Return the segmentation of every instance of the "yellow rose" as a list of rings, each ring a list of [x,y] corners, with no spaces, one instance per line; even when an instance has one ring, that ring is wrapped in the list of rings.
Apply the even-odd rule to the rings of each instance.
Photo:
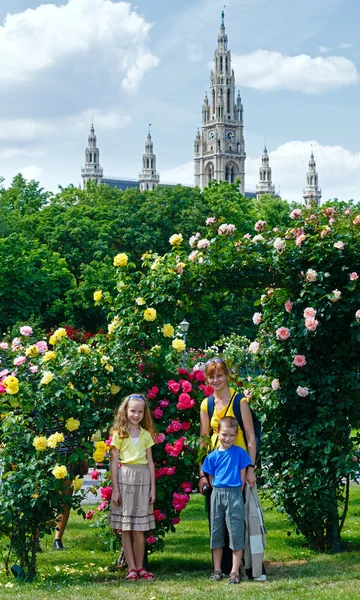
[[[114,323],[110,323],[108,326],[108,333],[111,334],[113,333],[115,329],[115,325]]]
[[[52,471],[52,473],[55,477],[57,479],[64,479],[66,476],[67,478],[68,473],[65,465],[56,465]]]
[[[67,429],[71,432],[77,430],[80,426],[80,421],[77,419],[75,419],[72,417],[68,419],[67,420],[65,424],[66,429]]]
[[[112,365],[108,364],[105,365],[105,370],[109,371],[107,372],[112,372],[114,371],[114,367]]]
[[[174,333],[174,329],[172,325],[170,324],[164,324],[163,328],[161,330],[163,334],[164,337],[173,337]]]
[[[49,371],[44,371],[42,379],[40,381],[40,385],[46,385],[52,381],[54,377],[53,373],[52,373]]]
[[[140,306],[145,304],[145,301],[143,297],[138,297],[138,299],[137,297],[135,301],[136,303],[136,304]]]
[[[102,298],[103,294],[102,290],[97,290],[99,291],[95,291],[93,295],[93,298],[95,302],[99,302]]]
[[[85,344],[81,344],[78,349],[78,353],[85,354],[85,355],[90,353],[90,349],[89,345]]]
[[[92,378],[92,382],[94,385],[98,384],[98,380],[94,375]]]
[[[18,393],[19,389],[19,382],[17,378],[13,376],[8,376],[3,380],[2,385],[6,388],[6,392],[11,395]]]
[[[157,314],[156,310],[152,308],[148,308],[143,312],[144,318],[145,320],[149,321],[153,321],[156,319],[157,315]]]
[[[51,345],[55,345],[58,340],[63,337],[66,337],[67,334],[65,328],[58,328],[52,335],[49,340],[49,341]]]
[[[180,352],[184,350],[185,348],[185,344],[183,340],[178,338],[174,340],[173,339],[172,346],[176,351]]]
[[[113,260],[113,263],[115,267],[119,267],[126,266],[128,262],[128,256],[124,253],[120,253],[115,256]]]
[[[174,246],[176,246],[180,245],[183,240],[183,238],[182,234],[173,234],[169,239],[170,244]]]
[[[99,450],[96,450],[93,455],[93,459],[94,459],[96,463],[102,463],[105,457],[105,453]]]
[[[117,385],[113,384],[112,384],[110,388],[111,394],[114,395],[115,395],[120,391],[121,387]]]
[[[99,441],[95,443],[95,445],[96,451],[100,451],[105,453],[108,449],[108,448],[105,442],[103,441]]]
[[[35,493],[31,496],[35,499],[39,498],[39,494]]]
[[[74,386],[72,382],[68,382],[68,386],[69,388],[74,390]]]
[[[81,489],[83,485],[84,480],[79,478],[79,476],[76,476],[73,481],[72,484],[72,488],[73,486],[74,491],[77,491]]]
[[[43,357],[43,362],[47,362],[56,358],[56,353],[53,351],[46,351]]]
[[[50,435],[48,439],[47,440],[47,446],[54,449],[58,446],[59,443],[64,442],[64,436],[62,433],[56,432],[54,434]]]
[[[31,357],[32,357],[36,356],[39,352],[38,348],[35,344],[27,347],[25,351],[26,356]]]
[[[47,445],[47,441],[45,436],[36,436],[33,441],[33,445],[37,451],[42,451],[46,450]]]

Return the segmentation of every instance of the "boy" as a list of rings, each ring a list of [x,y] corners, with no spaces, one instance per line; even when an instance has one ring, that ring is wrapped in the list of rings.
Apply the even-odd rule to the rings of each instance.
[[[225,523],[229,533],[230,547],[232,551],[232,569],[228,579],[229,584],[240,584],[240,568],[244,544],[244,506],[242,492],[245,479],[246,467],[252,464],[250,456],[240,447],[233,445],[237,434],[238,422],[234,417],[226,416],[219,420],[218,431],[220,446],[208,455],[203,464],[203,471],[209,475],[210,483],[212,487],[210,515],[210,528],[211,534],[210,545],[213,553],[214,570],[209,579],[216,582],[222,579],[221,564],[224,542]]]

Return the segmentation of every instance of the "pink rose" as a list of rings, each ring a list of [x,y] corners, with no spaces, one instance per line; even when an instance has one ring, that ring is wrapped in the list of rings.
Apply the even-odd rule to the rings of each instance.
[[[215,223],[216,221],[215,217],[208,217],[206,220],[206,225],[210,225]]]
[[[166,519],[166,515],[162,513],[161,512],[159,509],[155,509],[153,512],[154,517],[156,521],[162,521]]]
[[[105,441],[107,442],[105,442],[108,448],[110,448],[112,443],[112,436],[111,436]]]
[[[252,341],[248,347],[248,351],[253,354],[257,354],[258,353],[260,348],[260,344],[258,342],[254,341],[253,343]]]
[[[191,426],[191,423],[189,422],[183,422],[182,425],[182,429],[185,431],[189,430]]]
[[[292,219],[301,218],[302,214],[302,211],[299,209],[294,209],[290,214],[290,218]]]
[[[103,499],[107,501],[108,501],[111,499],[112,493],[112,486],[106,486],[102,488],[100,488],[100,494]]]
[[[260,232],[264,230],[266,223],[266,221],[260,220],[256,222],[254,227],[255,231]]]
[[[176,406],[179,410],[184,410],[192,408],[195,404],[195,400],[191,399],[189,395],[185,393],[181,393],[179,397],[179,401]]]
[[[178,421],[173,419],[168,429],[169,432],[177,432],[181,430],[182,428],[182,424]],[[169,431],[169,428],[171,428],[171,431]]]
[[[281,327],[276,330],[276,334],[277,338],[284,341],[290,337],[290,331],[288,328],[284,327]]]
[[[36,365],[34,365],[29,368],[29,370],[32,371],[30,372],[34,374],[38,372],[38,366]]]
[[[0,379],[1,377],[5,377],[9,374],[9,370],[7,369],[5,369],[1,371],[0,374]]]
[[[159,402],[160,409],[161,408],[167,408],[169,406],[170,402],[168,400],[164,399]]]
[[[188,393],[192,391],[192,386],[190,382],[185,380],[182,380],[181,384],[182,390],[183,392]]]
[[[358,276],[356,272],[352,272],[349,276],[351,281],[354,281],[358,279]]]
[[[169,380],[168,383],[168,388],[171,392],[176,394],[177,393],[180,391],[180,384],[174,380]]]
[[[94,515],[94,510],[90,510],[86,513],[85,518],[88,520],[92,520],[92,519]]]
[[[20,327],[20,334],[26,337],[30,336],[33,332],[32,328],[29,326],[24,326]]]
[[[172,524],[175,525],[179,523],[180,522],[180,518],[178,517],[176,517],[172,520]]]
[[[254,313],[254,314],[252,318],[253,322],[255,325],[259,325],[262,319],[262,313],[258,312]]]
[[[146,541],[147,544],[151,545],[156,543],[156,538],[152,535],[151,535],[147,537],[145,541]]]
[[[201,382],[205,382],[205,374],[200,370],[196,370],[195,369],[194,374],[196,380]]]
[[[155,443],[158,444],[163,443],[165,439],[165,435],[164,433],[160,433],[155,436]]]
[[[182,488],[185,493],[191,493],[192,491],[192,486],[190,482],[183,482],[180,487]]]
[[[334,291],[333,289],[333,297],[329,299],[333,302],[337,302],[340,298],[342,294],[340,290],[335,289]]]
[[[309,307],[305,309],[303,315],[305,319],[310,318],[315,318],[316,314],[316,310],[314,308],[310,307]]]
[[[316,271],[312,269],[308,269],[306,273],[306,280],[310,282],[313,282],[317,280],[317,273]]]
[[[355,316],[357,319],[360,319],[360,309],[356,311]]]
[[[157,407],[156,409],[152,411],[153,417],[156,419],[160,419],[162,417],[163,413],[163,412],[160,407]]]
[[[314,331],[316,330],[318,325],[318,321],[315,319],[311,317],[305,319],[305,327],[310,331]]]
[[[344,249],[345,244],[341,241],[339,241],[334,243],[334,247],[340,250]]]
[[[170,476],[175,475],[176,471],[176,467],[169,467],[167,468],[166,469],[166,475]]]
[[[278,390],[280,387],[280,383],[278,379],[273,379],[271,383],[271,386],[274,391]]]
[[[204,395],[207,397],[213,394],[214,393],[214,389],[210,385],[206,385],[203,390],[204,391]]]
[[[43,341],[39,341],[35,344],[37,348],[39,353],[44,353],[48,350],[48,346],[46,342],[42,340]]]
[[[289,300],[291,299],[288,299],[285,303],[285,308],[286,312],[290,313],[292,310],[292,308],[294,303]]]
[[[102,511],[108,506],[108,501],[103,501],[97,508],[97,510],[101,512]]]
[[[177,369],[178,374],[181,375],[188,375],[189,373],[188,369],[184,368],[181,368]]]
[[[6,348],[7,350],[9,346],[8,343],[4,342],[1,342],[0,345],[0,349],[6,350]]]
[[[159,389],[155,386],[153,386],[150,390],[149,388],[147,395],[150,400],[155,399],[159,391]]]
[[[356,225],[360,225],[360,214],[358,215],[357,215],[353,221],[353,224]]]
[[[94,480],[98,480],[101,473],[98,470],[94,469],[90,474],[91,479]]]
[[[301,234],[296,237],[296,242],[295,242],[298,247],[300,247],[305,240],[306,239],[306,235],[305,234]]]
[[[14,359],[13,364],[16,366],[20,366],[25,363],[27,359],[26,356],[19,356]]]
[[[306,357],[303,355],[297,355],[294,357],[293,364],[297,367],[302,367],[306,365]]]
[[[309,389],[306,387],[304,387],[298,386],[296,390],[297,394],[301,397],[305,397],[308,396],[309,392]]]

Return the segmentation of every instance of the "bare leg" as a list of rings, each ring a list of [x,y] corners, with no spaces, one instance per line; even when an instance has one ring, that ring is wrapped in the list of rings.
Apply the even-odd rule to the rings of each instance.
[[[132,536],[132,531],[122,531],[122,544],[126,559],[128,570],[136,570],[136,565],[134,555]]]
[[[133,531],[134,538],[133,545],[133,552],[137,571],[143,568],[144,552],[145,548],[145,544],[144,533],[141,531]]]
[[[222,546],[221,548],[215,548],[212,550],[213,554],[213,558],[214,568],[215,571],[220,571],[221,573],[221,563],[223,551],[223,550]]]
[[[63,505],[63,513],[59,517],[57,524],[57,528],[55,532],[55,540],[61,540],[67,525],[70,513],[70,509],[68,505]],[[73,488],[71,486],[71,481],[66,481],[67,485],[63,493],[64,495],[68,496],[72,496],[73,492]]]
[[[241,550],[237,551],[233,551],[232,554],[232,573],[234,573],[239,574],[240,570],[241,562],[243,551],[244,550]]]

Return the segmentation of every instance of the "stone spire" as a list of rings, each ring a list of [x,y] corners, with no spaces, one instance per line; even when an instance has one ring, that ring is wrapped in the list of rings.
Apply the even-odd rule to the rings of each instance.
[[[269,158],[267,148],[265,143],[263,154],[261,161],[261,165],[259,169],[259,182],[256,187],[256,196],[258,200],[263,194],[275,194],[275,185],[272,184],[272,175],[271,168],[269,165]]]
[[[88,146],[85,151],[85,166],[81,170],[81,177],[82,175],[84,190],[87,184],[90,180],[96,181],[97,184],[101,183],[103,175],[103,169],[100,165],[99,158],[100,153],[97,147],[97,139],[95,134],[94,125],[92,121],[90,132],[88,139]]]
[[[150,124],[147,138],[145,144],[145,153],[143,154],[142,165],[142,171],[139,175],[140,190],[143,191],[148,190],[152,190],[159,184],[160,180],[160,175],[156,171],[156,156],[153,151],[153,144],[150,131],[151,124]]]
[[[237,178],[241,179],[240,190],[244,194],[245,184],[245,147],[243,131],[243,107],[240,94],[235,98],[235,76],[231,64],[231,54],[228,48],[228,38],[225,30],[224,17],[224,10],[221,14],[221,23],[214,58],[214,63],[210,75],[210,91],[209,98],[206,93],[202,108],[202,122],[200,139],[201,143],[197,144],[197,138],[195,138],[194,149],[194,176],[195,184],[203,190],[212,179],[227,181],[234,184]]]
[[[319,206],[322,194],[321,190],[318,185],[318,174],[316,170],[316,163],[314,157],[313,150],[311,152],[308,171],[306,175],[306,187],[303,193],[303,197],[306,203],[316,202],[314,203]]]

